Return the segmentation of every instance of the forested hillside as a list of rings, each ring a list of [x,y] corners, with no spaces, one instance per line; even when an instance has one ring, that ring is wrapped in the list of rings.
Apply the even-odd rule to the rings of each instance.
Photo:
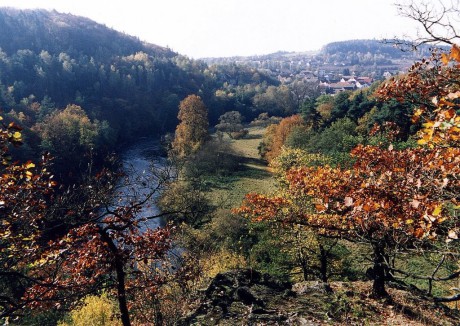
[[[62,108],[71,103],[81,105],[91,118],[109,121],[110,125],[118,131],[127,134],[135,130],[142,133],[149,129],[160,131],[173,125],[177,106],[178,99],[191,92],[197,92],[204,80],[199,67],[192,67],[192,63],[167,49],[143,43],[136,38],[120,33],[82,17],[39,10],[31,11],[27,10],[1,9],[0,14],[0,24],[2,32],[0,39],[1,52],[0,56],[1,86],[0,106],[7,112],[12,108],[23,111],[26,120],[35,118],[30,110],[33,102],[40,103],[45,99],[46,105],[56,108]],[[39,116],[46,113],[37,108]],[[25,108],[17,108],[20,103]]]
[[[212,122],[217,122],[217,118],[231,106],[252,115],[252,99],[257,92],[261,92],[277,82],[253,69],[233,67],[208,67],[205,63],[193,60],[156,45],[143,43],[138,39],[116,31],[82,17],[42,10],[21,10],[2,8],[0,14],[0,108],[8,121],[14,121],[26,129],[27,146],[21,148],[35,155],[46,149],[58,158],[55,167],[78,170],[82,163],[82,157],[91,148],[101,156],[124,143],[132,141],[141,136],[159,135],[175,130],[179,102],[189,94],[199,94],[206,103],[213,103],[210,118]],[[237,91],[240,96],[215,96],[218,89],[223,89],[226,94]],[[79,127],[70,132],[69,121],[78,122]],[[70,105],[75,107],[71,110],[63,110]],[[67,145],[63,146],[62,139],[67,139]],[[68,125],[60,130],[57,125]]]

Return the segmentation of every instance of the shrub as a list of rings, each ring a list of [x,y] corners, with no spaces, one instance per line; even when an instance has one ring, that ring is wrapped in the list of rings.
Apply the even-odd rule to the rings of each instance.
[[[117,313],[117,309],[115,304],[112,300],[108,298],[107,294],[103,294],[99,296],[91,295],[84,298],[81,306],[71,311],[68,317],[68,321],[62,321],[58,323],[58,326],[117,326],[122,324],[115,316]]]

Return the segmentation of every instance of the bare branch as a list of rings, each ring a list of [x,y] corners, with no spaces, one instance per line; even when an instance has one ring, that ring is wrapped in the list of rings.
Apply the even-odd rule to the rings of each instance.
[[[418,23],[421,29],[417,32],[417,37],[411,44],[406,41],[402,41],[395,39],[395,44],[406,46],[410,45],[414,49],[424,44],[447,44],[451,45],[460,42],[460,37],[459,30],[460,26],[459,22],[460,14],[459,1],[455,0],[449,1],[445,0],[431,1],[418,1],[413,0],[400,4],[396,4],[400,16],[408,18]]]

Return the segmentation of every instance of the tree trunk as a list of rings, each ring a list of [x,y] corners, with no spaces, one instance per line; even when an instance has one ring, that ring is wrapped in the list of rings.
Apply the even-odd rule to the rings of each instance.
[[[126,297],[125,280],[125,273],[123,267],[123,263],[116,256],[115,263],[117,279],[117,297],[119,305],[120,313],[123,326],[131,326],[129,312],[127,305]]]
[[[372,296],[375,298],[381,298],[389,296],[385,289],[385,279],[386,281],[387,268],[385,260],[385,249],[384,244],[380,243],[373,243],[374,256],[373,275],[374,278],[372,292]]]
[[[114,257],[115,270],[117,278],[117,296],[119,307],[121,319],[123,326],[131,326],[129,312],[127,305],[126,295],[125,280],[124,264],[119,254],[116,246],[113,241],[105,231],[100,228],[99,233],[104,242],[107,244]]]
[[[319,247],[320,253],[320,277],[322,282],[327,283],[328,283],[328,278],[327,271],[328,263],[327,259],[328,254],[322,245],[320,243]]]
[[[308,267],[308,263],[302,248],[299,248],[298,253],[298,257],[301,267],[303,275],[303,280],[306,281],[308,280],[309,271]]]

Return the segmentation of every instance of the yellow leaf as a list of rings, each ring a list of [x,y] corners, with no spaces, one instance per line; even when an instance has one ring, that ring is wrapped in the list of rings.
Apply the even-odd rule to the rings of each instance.
[[[406,219],[406,224],[412,224],[414,221],[415,220],[409,219],[407,221]]]
[[[433,121],[429,121],[425,123],[422,125],[426,128],[429,128],[434,126],[434,122]]]
[[[35,166],[35,164],[31,162],[27,162],[25,166],[24,165],[25,169],[27,169],[34,168]]]
[[[419,116],[423,114],[424,112],[424,110],[419,108],[414,112],[415,117],[416,116]]]
[[[13,138],[18,139],[22,138],[21,137],[21,133],[17,131],[13,134]]]
[[[424,145],[428,142],[424,139],[419,139],[417,142],[417,144],[422,145]]]
[[[442,210],[442,204],[441,204],[437,206],[436,207],[433,211],[432,214],[434,216],[439,216]]]

